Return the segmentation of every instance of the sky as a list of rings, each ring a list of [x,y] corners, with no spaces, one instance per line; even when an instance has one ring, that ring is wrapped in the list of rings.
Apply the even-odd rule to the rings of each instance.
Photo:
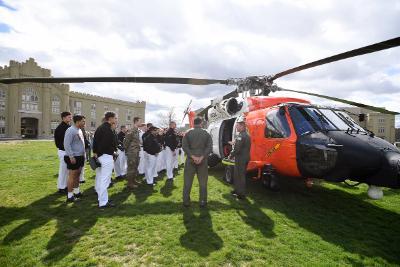
[[[10,60],[25,61],[31,57],[42,67],[51,69],[53,77],[72,76],[165,76],[225,79],[259,75],[269,75],[322,58],[400,36],[400,0],[353,0],[298,0],[242,0],[163,1],[67,0],[43,0],[39,1],[23,0],[0,0],[0,66],[8,65]],[[400,112],[400,47],[321,66],[277,79],[276,82],[280,87],[329,95],[381,107]],[[207,106],[213,98],[223,95],[235,88],[222,85],[198,86],[176,85],[103,83],[71,84],[71,90],[131,101],[147,101],[146,120],[157,123],[159,113],[164,113],[174,106],[180,124],[184,108],[193,100],[192,109]],[[300,94],[279,92],[273,95],[300,97],[321,105],[344,106],[341,104]],[[396,116],[396,126],[400,128],[400,116]]]

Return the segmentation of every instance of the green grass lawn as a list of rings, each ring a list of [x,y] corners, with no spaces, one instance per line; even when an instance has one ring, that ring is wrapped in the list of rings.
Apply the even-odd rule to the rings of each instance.
[[[97,200],[93,188],[94,182],[93,171],[86,167],[86,183],[82,186],[85,197],[80,203],[65,205],[65,197],[56,193],[56,174],[58,170],[57,151],[51,141],[0,143],[0,266],[34,266],[49,265],[70,266],[173,265],[197,266],[268,265],[293,266],[305,265],[320,266],[344,265],[375,266],[400,265],[400,195],[398,190],[384,189],[385,197],[377,202],[367,198],[365,185],[355,188],[334,184],[323,183],[308,190],[299,180],[283,179],[281,192],[273,193],[263,188],[259,181],[248,181],[249,196],[247,201],[239,202],[230,197],[231,186],[221,182],[222,170],[210,170],[209,189],[209,207],[201,210],[198,206],[198,189],[196,180],[192,193],[193,207],[186,209],[181,206],[182,180],[182,171],[172,186],[161,179],[153,191],[144,185],[131,192],[124,190],[125,182],[119,182],[109,190],[110,196],[118,206],[112,209],[102,211],[97,208]]]

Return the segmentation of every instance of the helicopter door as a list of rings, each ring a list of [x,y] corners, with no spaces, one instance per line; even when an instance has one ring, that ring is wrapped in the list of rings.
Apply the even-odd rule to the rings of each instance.
[[[281,174],[288,175],[293,175],[292,164],[297,170],[296,159],[296,149],[295,145],[296,139],[294,132],[293,135],[290,127],[287,114],[285,107],[275,107],[277,108],[272,108],[267,111],[265,119],[265,126],[264,130],[265,144],[264,150],[266,162],[270,162]]]

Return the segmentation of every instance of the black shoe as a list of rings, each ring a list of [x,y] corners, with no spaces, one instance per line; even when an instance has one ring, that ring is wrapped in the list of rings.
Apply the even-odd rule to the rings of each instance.
[[[74,194],[74,197],[77,198],[82,198],[83,196],[83,195],[80,191],[78,194]]]
[[[69,198],[67,198],[66,203],[73,203],[77,201],[78,199],[73,196]]]
[[[246,196],[244,195],[237,195],[237,199],[241,200],[245,200],[246,198]]]
[[[232,192],[231,190],[231,193],[232,195],[237,197],[238,195],[234,189]]]
[[[80,183],[81,184],[82,184],[86,182],[87,181],[83,180],[78,182]]]
[[[65,189],[58,189],[58,193],[62,194],[66,194],[67,192],[67,188],[63,188]]]
[[[104,205],[103,206],[99,206],[100,209],[103,209],[115,207],[115,205],[109,201],[110,202],[108,202]]]

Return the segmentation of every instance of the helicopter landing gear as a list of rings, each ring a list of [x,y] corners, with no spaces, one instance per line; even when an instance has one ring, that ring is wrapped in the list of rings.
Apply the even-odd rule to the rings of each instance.
[[[261,179],[263,186],[275,192],[280,190],[279,180],[278,175],[277,175],[275,170],[272,165],[266,165],[263,170],[262,175],[262,179]]]
[[[230,184],[233,184],[234,174],[234,166],[228,165],[225,168],[224,177],[224,181]]]

